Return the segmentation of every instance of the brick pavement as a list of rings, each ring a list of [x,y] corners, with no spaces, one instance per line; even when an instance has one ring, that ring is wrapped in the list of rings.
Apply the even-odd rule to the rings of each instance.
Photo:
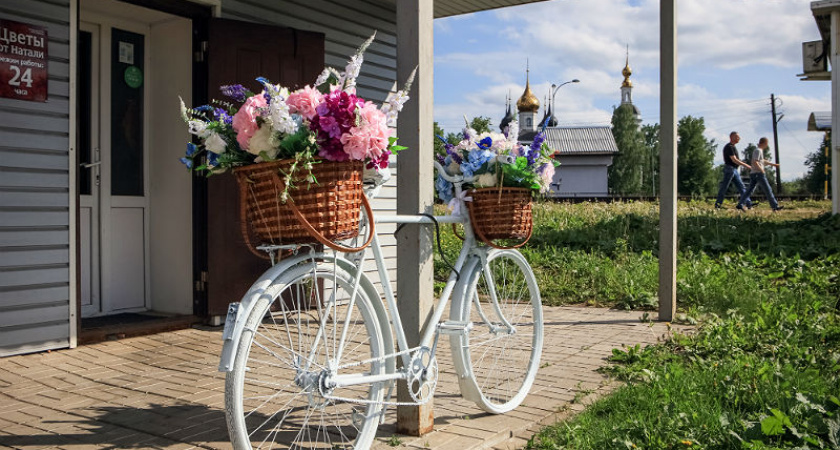
[[[197,448],[230,449],[224,418],[224,374],[216,371],[221,342],[221,328],[199,327],[147,336],[100,343],[71,349],[0,359],[0,447],[22,449],[57,448],[61,449],[144,448],[181,449]],[[395,436],[394,413],[390,413],[381,427],[374,449],[391,449],[395,439],[401,443],[396,447],[464,450],[521,448],[535,431],[582,409],[589,401],[612,390],[617,385],[595,371],[616,346],[653,343],[669,331],[665,324],[640,322],[640,312],[615,311],[600,308],[552,307],[545,309],[545,341],[542,366],[529,396],[518,409],[502,416],[488,415],[458,395],[457,383],[448,354],[448,345],[441,345],[439,385],[435,398],[435,431],[421,437]]]

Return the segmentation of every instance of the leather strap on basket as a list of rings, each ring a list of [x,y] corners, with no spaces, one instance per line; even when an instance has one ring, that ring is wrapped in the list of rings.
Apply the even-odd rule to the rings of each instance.
[[[365,194],[361,196],[363,206],[368,219],[368,226],[369,230],[368,237],[364,244],[358,247],[350,247],[335,243],[326,238],[323,234],[317,231],[303,215],[295,205],[293,200],[286,203],[290,207],[293,213],[300,223],[309,233],[312,236],[324,245],[335,250],[343,252],[352,253],[358,252],[369,246],[375,233],[375,229],[372,209]]]
[[[270,256],[267,252],[263,252],[256,249],[253,243],[248,228],[250,221],[246,220],[247,214],[247,197],[248,191],[246,186],[247,182],[243,180],[238,183],[240,194],[239,204],[240,208],[240,229],[244,242],[251,253],[261,259],[270,260]]]
[[[498,249],[508,249],[519,248],[526,244],[529,240],[532,235],[533,227],[533,223],[529,221],[527,235],[522,242],[512,246],[502,246],[495,244],[489,239],[485,235],[479,227],[474,226],[472,227],[474,231],[478,236],[479,240],[491,247]],[[468,205],[468,210],[470,218],[471,223],[474,224],[476,223],[472,207]]]

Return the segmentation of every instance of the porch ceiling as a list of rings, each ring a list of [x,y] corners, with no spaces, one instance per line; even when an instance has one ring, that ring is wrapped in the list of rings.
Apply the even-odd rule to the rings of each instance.
[[[500,8],[544,1],[547,0],[437,0],[434,4],[434,18],[441,18]],[[380,0],[382,3],[395,4],[396,0]]]
[[[840,0],[820,0],[811,3],[811,8],[823,41],[828,43],[830,40],[831,11],[840,9]]]

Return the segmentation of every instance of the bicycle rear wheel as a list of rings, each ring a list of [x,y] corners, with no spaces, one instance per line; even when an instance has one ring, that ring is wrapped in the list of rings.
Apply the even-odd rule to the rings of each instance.
[[[231,440],[235,449],[268,448],[333,449],[368,448],[375,436],[384,392],[384,382],[331,389],[325,380],[336,374],[380,374],[385,372],[385,363],[371,359],[383,357],[385,347],[376,312],[365,291],[359,288],[352,303],[354,279],[334,263],[310,263],[294,266],[270,286],[250,314],[243,331],[232,371],[228,373],[225,386],[226,414]],[[346,363],[361,363],[352,367]]]
[[[487,256],[485,265],[475,263],[467,281],[465,295],[460,304],[452,304],[460,311],[452,311],[459,321],[472,323],[472,327],[466,335],[454,335],[451,339],[456,368],[464,376],[460,377],[462,394],[487,412],[504,413],[517,407],[524,399],[532,385],[537,372],[541,355],[543,338],[543,324],[541,302],[538,286],[530,266],[521,254],[514,250],[491,250]]]

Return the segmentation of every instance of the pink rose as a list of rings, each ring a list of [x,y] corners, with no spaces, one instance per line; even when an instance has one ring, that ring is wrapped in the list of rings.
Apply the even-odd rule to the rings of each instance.
[[[317,90],[308,85],[301,89],[291,94],[290,94],[286,102],[290,107],[290,112],[299,114],[308,120],[311,120],[316,114],[316,108],[323,100],[323,95]]]
[[[249,97],[232,119],[232,125],[237,134],[237,141],[243,150],[248,150],[251,137],[255,134],[259,127],[256,120],[260,113],[260,109],[267,107],[267,102],[264,95],[260,94]]]

